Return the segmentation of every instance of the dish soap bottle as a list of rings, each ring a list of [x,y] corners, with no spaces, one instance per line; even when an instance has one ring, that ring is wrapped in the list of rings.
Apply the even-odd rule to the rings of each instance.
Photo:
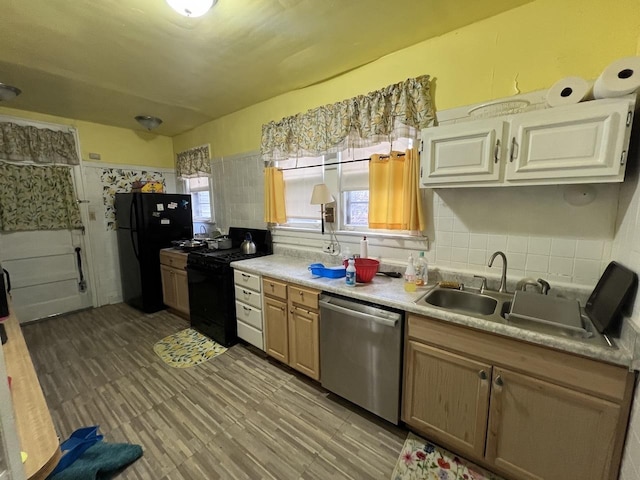
[[[416,286],[422,286],[428,284],[428,264],[423,251],[421,251],[415,265],[416,279]]]
[[[408,264],[404,276],[405,280],[404,287],[405,291],[410,292],[410,293],[415,292],[417,288],[416,283],[416,273],[412,254],[410,254],[408,260]]]
[[[355,288],[356,282],[356,273],[355,262],[354,258],[349,258],[348,261],[348,266],[346,269],[346,285],[349,286],[354,286]]]

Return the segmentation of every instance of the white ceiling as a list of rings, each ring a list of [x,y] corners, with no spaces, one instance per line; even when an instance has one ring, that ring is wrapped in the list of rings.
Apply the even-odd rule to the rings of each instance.
[[[24,93],[4,106],[141,130],[132,117],[139,114],[155,115],[165,120],[156,133],[175,135],[214,119],[283,93],[318,83],[373,61],[387,54],[521,5],[529,0],[222,0],[202,18],[190,19],[178,15],[162,0],[0,0],[0,82],[19,87]]]

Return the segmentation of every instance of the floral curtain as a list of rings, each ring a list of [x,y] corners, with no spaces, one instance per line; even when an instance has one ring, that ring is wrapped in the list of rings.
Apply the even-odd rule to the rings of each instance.
[[[55,163],[73,165],[79,165],[79,158],[76,148],[75,139],[73,133],[29,126],[23,126],[12,123],[0,122],[0,159],[14,161],[31,161],[35,163]]]
[[[177,176],[181,178],[190,178],[202,176],[207,176],[211,174],[210,159],[210,150],[209,145],[204,145],[202,146],[195,147],[177,154],[176,169]]]
[[[0,162],[0,231],[10,232],[17,231],[70,229],[83,228],[75,193],[70,168],[61,166],[51,166],[19,165]]]
[[[265,160],[273,160],[301,156],[314,156],[329,153],[334,153],[349,147],[359,146],[373,142],[392,140],[406,134],[407,126],[419,129],[430,126],[435,118],[431,97],[429,76],[425,75],[388,86],[382,89],[329,105],[322,106],[281,120],[263,125],[262,130],[261,152]]]

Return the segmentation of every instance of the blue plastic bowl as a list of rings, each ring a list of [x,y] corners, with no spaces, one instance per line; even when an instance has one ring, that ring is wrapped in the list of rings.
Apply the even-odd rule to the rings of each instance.
[[[330,278],[342,278],[346,276],[346,269],[344,266],[326,267],[321,263],[316,263],[309,265],[308,270],[311,271],[312,275],[321,277]]]

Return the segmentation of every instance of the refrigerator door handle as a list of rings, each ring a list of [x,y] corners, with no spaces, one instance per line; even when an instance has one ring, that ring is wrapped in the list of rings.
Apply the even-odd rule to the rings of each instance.
[[[139,262],[139,254],[136,245],[134,233],[134,226],[136,227],[135,230],[137,234],[137,214],[135,218],[135,224],[133,220],[136,203],[134,197],[131,202],[129,215],[130,225],[130,234],[133,250],[136,258]]]

